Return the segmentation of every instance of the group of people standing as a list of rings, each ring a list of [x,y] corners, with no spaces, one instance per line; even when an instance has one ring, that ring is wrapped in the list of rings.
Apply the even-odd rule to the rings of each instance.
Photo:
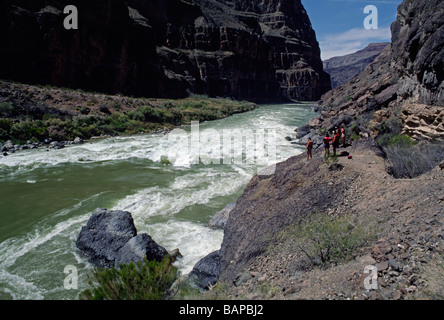
[[[328,131],[323,139],[324,149],[324,157],[329,157],[330,153],[330,143],[331,143],[333,150],[333,156],[336,156],[336,151],[342,141],[343,148],[344,146],[345,148],[345,129],[343,126],[334,130],[333,131],[333,135],[334,136],[330,137]]]
[[[329,157],[330,155],[330,144],[332,145],[333,151],[333,156],[336,156],[336,150],[342,142],[342,146],[345,147],[346,136],[345,133],[345,129],[342,125],[340,128],[335,128],[337,129],[333,130],[332,137],[330,137],[328,132],[326,132],[326,134],[323,139],[324,153],[324,157]],[[306,145],[307,155],[307,160],[311,158],[312,158],[313,141],[309,137]]]

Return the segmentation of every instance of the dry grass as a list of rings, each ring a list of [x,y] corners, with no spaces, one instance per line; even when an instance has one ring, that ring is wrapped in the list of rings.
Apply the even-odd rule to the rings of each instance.
[[[444,252],[440,252],[434,259],[430,259],[427,264],[423,268],[423,274],[422,276],[426,283],[426,287],[423,293],[429,298],[435,300],[444,300]]]

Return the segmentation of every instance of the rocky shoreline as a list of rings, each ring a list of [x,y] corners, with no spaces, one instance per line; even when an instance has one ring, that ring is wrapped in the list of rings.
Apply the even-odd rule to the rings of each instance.
[[[42,148],[50,149],[54,149],[58,150],[70,145],[81,144],[85,142],[82,138],[77,138],[72,141],[53,141],[50,139],[46,139],[42,142],[37,142],[27,141],[26,144],[21,145],[17,144],[13,144],[11,140],[6,141],[4,145],[0,142],[0,151],[2,152],[3,156],[7,156],[21,150],[35,149]]]
[[[274,175],[265,179],[255,176],[236,203],[231,203],[213,217],[208,226],[223,229],[225,234],[221,249],[211,253],[196,263],[188,278],[200,288],[209,292],[219,283],[229,285],[224,294],[235,299],[278,299],[379,300],[420,299],[431,297],[427,290],[433,285],[433,274],[424,271],[444,253],[444,194],[441,187],[444,179],[444,171],[439,167],[415,179],[395,179],[386,172],[384,153],[369,137],[354,143],[345,149],[353,155],[353,159],[339,158],[339,166],[324,162],[320,148],[314,151],[314,158],[308,162],[304,154],[293,157],[278,165]],[[307,213],[321,211],[331,217],[337,217],[346,212],[351,213],[359,220],[370,218],[377,223],[379,230],[375,239],[361,248],[350,262],[330,265],[326,268],[306,268],[305,256],[293,247],[291,239],[284,239],[277,242],[272,237],[305,215],[295,207],[304,208]],[[138,235],[131,221],[131,214],[97,209],[79,235],[76,246],[98,266],[115,267],[118,261],[139,261],[145,256],[150,256],[152,240],[148,235]],[[377,271],[377,289],[368,290],[364,287],[365,271],[366,266],[374,266]],[[112,238],[122,233],[123,239],[118,247],[113,249],[107,243],[119,244],[106,235],[87,235],[101,230],[111,232]],[[117,223],[110,220],[99,227],[98,216],[126,216]],[[181,253],[169,253],[163,248],[154,243],[155,250],[175,256]],[[102,242],[92,245],[86,244],[88,239],[98,239]],[[255,232],[259,229],[266,238],[258,237]],[[95,254],[90,250],[96,245]],[[123,223],[127,228],[117,227]],[[242,256],[248,259],[239,260]]]

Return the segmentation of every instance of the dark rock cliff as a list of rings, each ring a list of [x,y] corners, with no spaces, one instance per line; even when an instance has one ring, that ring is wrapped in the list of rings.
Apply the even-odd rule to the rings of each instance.
[[[440,0],[418,1],[406,0],[398,7],[398,18],[392,25],[392,52],[391,63],[400,76],[398,95],[404,100],[411,99],[417,102],[432,105],[444,106],[444,1]]]
[[[191,93],[230,97],[255,101],[269,101],[288,98],[302,100],[316,100],[331,87],[329,76],[323,71],[319,47],[308,17],[299,0],[240,1],[216,0],[187,1],[183,0],[152,1],[136,0],[106,0],[98,2],[79,0],[42,0],[38,1],[22,0],[5,0],[0,3],[0,78],[30,83],[35,83],[130,95],[157,97],[183,97]],[[76,5],[79,13],[79,30],[65,30],[63,26],[63,7],[69,4]]]

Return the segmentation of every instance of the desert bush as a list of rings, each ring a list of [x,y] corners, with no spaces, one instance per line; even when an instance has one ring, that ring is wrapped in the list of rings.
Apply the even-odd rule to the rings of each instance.
[[[145,256],[144,260],[136,263],[123,264],[119,266],[119,269],[115,268],[110,268],[104,269],[96,267],[88,278],[88,284],[93,287],[84,291],[79,295],[82,300],[161,300],[165,298],[169,289],[177,278],[177,268],[172,265],[169,255],[159,262],[155,260],[149,261]]]
[[[2,102],[0,105],[0,116],[3,117],[8,117],[13,115],[14,113],[14,106],[9,102]]]
[[[20,122],[13,125],[5,121],[0,129],[0,140],[6,140],[10,139],[19,143],[34,138],[41,141],[48,137],[54,140],[72,140],[78,137],[85,139],[102,134],[115,135],[154,131],[165,127],[169,128],[189,123],[194,120],[199,121],[205,121],[218,119],[240,111],[245,111],[253,109],[254,105],[246,102],[234,102],[224,99],[210,99],[202,97],[171,102],[167,100],[162,107],[147,104],[134,110],[125,112],[116,111],[112,112],[110,108],[117,110],[122,108],[116,103],[109,105],[103,103],[98,106],[101,113],[94,112],[87,107],[76,107],[81,112],[75,117],[57,114],[49,114],[42,111],[40,118],[42,122],[36,124],[30,119],[23,118],[11,120]],[[0,106],[0,114],[5,113],[17,112],[9,102],[3,102]],[[99,102],[94,96],[87,101],[87,106],[97,105]]]
[[[209,290],[202,291],[199,287],[196,286],[194,282],[187,277],[186,277],[175,283],[175,288],[172,293],[171,300],[231,300],[235,298],[229,293],[230,283],[225,281],[218,281],[215,285],[210,287]],[[237,297],[237,299],[241,299],[244,297]]]
[[[374,128],[381,134],[390,133],[393,135],[398,135],[402,130],[402,125],[400,120],[398,116],[393,116],[383,121],[378,125]]]
[[[397,142],[392,139],[392,141],[384,150],[387,156],[388,162],[388,171],[396,178],[413,178],[425,173],[436,167],[444,158],[444,142],[437,142],[433,143],[423,142],[417,143],[409,141],[405,139],[401,139]]]
[[[47,135],[47,128],[44,122],[39,120],[35,121],[27,120],[25,121],[19,122],[12,125],[10,129],[10,136],[14,142],[19,143],[24,143],[28,140],[33,139],[31,138],[40,139]]]
[[[11,138],[10,132],[13,125],[13,122],[9,119],[0,119],[0,141],[5,141]]]
[[[331,264],[345,262],[352,260],[355,256],[356,252],[376,236],[376,230],[373,224],[369,223],[354,223],[352,216],[347,214],[339,217],[331,217],[325,214],[317,213],[308,216],[285,231],[286,235],[292,238],[293,245],[303,252],[308,259],[310,264],[316,266],[327,266]]]
[[[350,126],[346,129],[346,139],[355,141],[360,140],[361,136],[360,138],[359,134],[361,130],[358,123],[356,122],[352,122]]]
[[[409,136],[408,135],[398,134],[387,133],[383,135],[378,137],[377,141],[380,146],[385,147],[399,147],[406,148],[411,147],[417,144],[418,142],[413,139]]]

